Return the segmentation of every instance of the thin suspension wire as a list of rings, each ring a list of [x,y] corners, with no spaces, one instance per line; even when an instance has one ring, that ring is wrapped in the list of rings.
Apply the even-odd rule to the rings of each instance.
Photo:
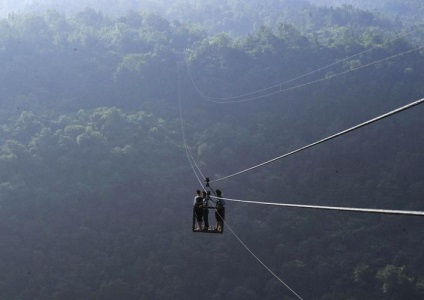
[[[292,89],[298,88],[345,74],[358,69],[367,67],[383,61],[397,57],[424,48],[422,47],[401,53],[376,62],[336,74],[332,76],[293,87],[283,90],[281,88],[282,85],[307,76],[364,53],[372,50],[378,46],[373,47],[373,48],[366,50],[342,60],[303,75],[270,87],[250,93],[233,97],[223,98],[214,98],[205,96],[196,85],[193,79],[188,63],[187,65],[190,77],[193,85],[201,96],[209,100],[218,99],[222,100],[239,98],[259,93],[277,87],[281,89],[277,92],[271,93],[257,97],[231,102],[236,102],[247,101],[265,97]],[[225,198],[221,198],[229,201],[269,205],[317,209],[361,212],[376,213],[417,215],[424,216],[424,212],[412,211],[389,210],[357,208],[337,207],[323,206],[303,205],[250,201]],[[237,173],[210,182],[215,182],[221,180],[240,174],[272,162],[276,160],[303,150],[341,135],[380,120],[393,114],[424,102],[424,98],[415,102],[384,115],[361,124],[317,142],[301,148],[297,150],[264,163]],[[228,223],[223,218],[223,221],[230,231],[249,253],[269,272],[300,300],[304,300],[300,296],[281,279],[255,255],[237,235]],[[183,124],[180,89],[179,68],[178,71],[178,90],[180,117],[184,143],[185,148],[188,160],[201,186],[203,185],[198,176],[191,161],[192,160],[203,177],[204,177],[201,171],[188,148],[186,141]],[[228,102],[221,102],[213,101],[219,103],[230,103]],[[210,198],[217,198],[212,196]],[[400,37],[393,40],[399,39]]]
[[[393,110],[389,112],[352,127],[317,141],[277,157],[267,161],[246,169],[224,177],[210,181],[211,183],[220,181],[234,177],[255,169],[266,165],[274,162],[281,159],[302,151],[320,144],[328,141],[335,138],[353,131],[371,124],[411,108],[423,103],[424,102],[424,98],[413,102]]]
[[[201,94],[203,98],[210,100],[231,100],[250,96],[270,90],[279,87],[281,90],[281,86],[286,84],[308,76],[318,72],[324,70],[358,56],[371,51],[375,49],[391,43],[398,40],[406,37],[412,34],[422,30],[422,27],[417,29],[413,30],[383,43],[379,44],[355,54],[338,61],[332,63],[299,76],[277,84],[251,92],[235,96],[227,97],[213,97],[204,95],[194,82],[189,66],[187,61],[187,65],[192,82],[199,94]],[[268,96],[268,94],[260,96],[260,98]],[[237,101],[225,101],[230,103],[233,102],[239,102]],[[257,99],[259,97],[255,97],[250,100]],[[223,101],[219,101],[218,103],[222,103]]]
[[[223,101],[226,100],[232,100],[246,97],[250,96],[271,90],[278,87],[281,90],[275,93],[278,93],[283,92],[282,85],[289,83],[313,74],[341,63],[375,49],[388,44],[405,37],[414,33],[422,30],[422,28],[418,28],[397,37],[386,42],[382,43],[353,55],[340,60],[299,76],[277,84],[261,89],[251,92],[235,96],[227,97],[213,97],[205,95],[198,87],[195,82],[192,75],[188,62],[186,62],[189,72],[192,83],[199,95],[206,100],[213,102],[220,103],[229,103],[242,102],[238,100],[234,101]],[[254,96],[248,99],[244,99],[243,101],[253,100],[269,96],[274,94],[274,93],[268,94],[258,96]],[[354,71],[353,69],[349,71]]]
[[[242,245],[264,268],[271,274],[281,283],[292,293],[298,298],[298,299],[303,300],[294,290],[279,277],[263,262],[262,262],[260,258],[253,253],[250,249],[238,236],[225,220],[225,219],[220,216],[226,226],[230,231]],[[221,199],[227,199],[222,197],[221,197]]]
[[[179,67],[177,67],[178,71],[178,96],[179,104],[180,122],[184,148],[190,165],[200,185],[203,186],[203,184],[199,177],[197,173],[194,164],[197,168],[202,176],[203,176],[192,155],[188,147],[185,132],[183,123],[182,104],[181,96],[180,81],[180,72]]]
[[[192,151],[188,151],[189,154],[196,168],[200,174],[204,181],[205,177],[200,168],[196,162],[196,161],[193,156],[191,152]]]
[[[238,103],[256,100],[275,95],[285,92],[305,87],[314,84],[326,81],[349,73],[355,71],[365,68],[390,60],[424,49],[424,45],[416,48],[399,53],[386,58],[363,65],[338,73],[325,77],[315,80],[283,89],[280,86],[283,84],[279,84],[269,88],[268,91],[272,88],[280,87],[279,90],[256,96],[244,99],[231,100],[227,101],[217,100],[211,98],[204,95],[201,90],[197,87],[192,76],[190,77],[192,84],[197,92],[201,97],[207,101],[219,104],[225,104]]]
[[[195,161],[187,147],[184,129],[183,123],[182,110],[182,104],[180,92],[180,82],[179,78],[180,74],[178,68],[178,88],[179,108],[182,134],[183,136],[184,147],[185,147],[188,160],[195,175],[201,186],[204,187],[198,176],[191,160],[193,160],[195,165]],[[236,238],[247,250],[254,258],[260,262],[265,269],[269,272],[279,281],[290,291],[297,297],[301,300],[304,300],[292,289],[281,279],[254,254],[247,246],[237,235],[234,231],[222,217],[221,218],[230,231]],[[201,174],[200,168],[198,168],[200,172]]]
[[[179,106],[181,123],[183,138],[185,148],[188,155],[196,168],[204,180],[205,178],[205,177],[195,160],[187,144],[187,139],[186,141],[185,133],[183,125],[182,104],[181,90],[180,85],[180,70],[179,66],[177,66],[178,72],[178,90]]]
[[[191,160],[193,163],[191,165],[193,170],[196,175],[197,179],[199,183],[202,187],[203,189],[203,186],[202,181],[194,170],[194,167],[195,165],[198,168],[196,162],[192,156],[191,155],[190,150],[189,152],[188,147],[186,144],[185,148],[186,146],[186,153],[191,156]],[[203,177],[204,176],[200,173],[200,175]],[[197,170],[199,170],[199,173],[200,171],[200,169]],[[190,162],[190,157],[189,160]],[[194,164],[194,166],[192,165]]]
[[[252,201],[236,199],[226,198],[220,197],[227,201],[238,202],[243,203],[254,204],[267,205],[288,207],[297,208],[317,209],[322,210],[328,210],[343,211],[364,213],[387,214],[397,215],[420,216],[424,216],[424,211],[395,210],[383,209],[360,208],[346,207],[325,206],[315,205],[287,204],[289,203],[276,203],[268,202]]]

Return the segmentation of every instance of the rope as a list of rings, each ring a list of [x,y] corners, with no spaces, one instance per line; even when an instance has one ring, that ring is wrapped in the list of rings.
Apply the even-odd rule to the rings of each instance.
[[[202,92],[196,85],[189,69],[190,78],[193,85],[198,94],[204,99],[211,102],[219,104],[224,104],[237,103],[251,101],[271,96],[285,92],[301,88],[317,83],[323,82],[349,73],[355,71],[375,65],[383,62],[389,60],[406,55],[410,53],[418,51],[424,49],[424,45],[416,48],[400,53],[394,55],[368,64],[359,66],[330,76],[311,81],[301,84],[283,89],[281,89],[281,85],[299,78],[306,76],[306,75],[290,80],[284,83],[279,84],[263,90],[263,91],[270,90],[274,88],[280,87],[280,89],[276,91],[253,97],[245,99],[232,100],[228,101],[219,101],[209,97],[205,96]],[[254,93],[259,93],[258,91]]]
[[[237,202],[244,203],[265,205],[280,206],[286,207],[301,208],[313,209],[328,210],[343,211],[365,213],[386,214],[399,215],[420,216],[424,216],[424,211],[418,211],[398,210],[378,209],[364,208],[342,207],[311,205],[292,204],[284,203],[261,202],[257,201],[251,201],[235,199],[227,198],[221,198],[227,201]]]
[[[202,181],[200,179],[197,173],[196,172],[194,165],[195,165],[201,175],[203,176],[192,155],[190,151],[189,150],[186,139],[184,127],[183,122],[182,106],[180,82],[180,72],[179,67],[177,67],[178,71],[178,94],[179,106],[180,122],[184,148],[187,156],[188,161],[192,169],[195,176],[202,187],[203,187]]]
[[[191,152],[189,150],[188,152],[196,168],[200,174],[203,179],[205,179],[205,177],[200,168],[196,162],[196,161],[193,156]]]
[[[187,66],[192,83],[199,95],[203,98],[209,101],[217,103],[230,103],[248,101],[257,99],[280,93],[289,90],[297,88],[314,83],[332,78],[333,76],[316,81],[311,82],[304,85],[297,86],[287,89],[281,89],[282,85],[289,83],[313,74],[336,65],[363,54],[371,51],[375,49],[391,43],[414,33],[422,30],[422,28],[419,28],[406,33],[386,42],[382,43],[370,48],[343,59],[327,65],[302,75],[274,85],[248,93],[230,97],[211,97],[204,94],[198,87],[194,81],[188,62],[187,61]],[[231,101],[223,101],[226,100],[232,100],[242,98],[269,91],[275,88],[279,88],[278,92],[267,93],[267,94],[246,99]],[[406,52],[403,53],[386,58],[386,59],[390,59],[406,54]],[[358,69],[360,68],[355,68],[348,71],[340,73],[338,74],[341,75]],[[370,66],[375,63],[371,63],[366,66]]]
[[[302,151],[328,141],[335,138],[353,131],[371,124],[398,113],[416,106],[424,102],[424,98],[423,98],[396,109],[377,117],[362,123],[340,132],[317,141],[308,145],[302,147],[290,152],[267,161],[246,169],[224,177],[210,181],[211,183],[220,181],[234,177],[255,169],[266,165],[274,162],[281,159]]]
[[[178,88],[179,108],[181,128],[183,137],[184,148],[185,148],[188,160],[195,175],[203,189],[203,185],[196,172],[193,161],[201,174],[200,169],[195,162],[195,161],[188,148],[186,141],[185,133],[184,131],[182,109],[182,104],[180,92],[180,73],[178,67]],[[220,216],[226,226],[228,227],[230,231],[243,246],[255,259],[259,261],[264,268],[269,272],[280,282],[299,299],[304,300],[292,289],[281,279],[254,254],[247,246],[237,235],[231,227],[225,222],[224,218]],[[213,196],[210,197],[213,198]],[[219,213],[215,210],[219,214]]]
[[[228,224],[223,218],[221,218],[226,226],[230,231],[242,245],[264,268],[270,273],[281,283],[292,293],[298,298],[298,299],[303,300],[297,293],[280,278],[264,263],[252,252],[246,244],[242,241]],[[225,199],[227,198],[222,198],[221,196],[221,199]]]

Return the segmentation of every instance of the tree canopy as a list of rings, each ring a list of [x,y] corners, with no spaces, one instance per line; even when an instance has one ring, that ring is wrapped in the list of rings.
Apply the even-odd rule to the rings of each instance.
[[[293,299],[293,295],[268,273],[240,244],[231,231],[214,236],[191,233],[192,203],[198,184],[186,155],[187,146],[199,169],[212,179],[249,167],[335,133],[424,97],[422,31],[418,25],[407,27],[401,22],[350,6],[328,7],[314,6],[305,1],[237,1],[174,1],[167,14],[133,10],[116,15],[89,8],[81,10],[76,1],[73,15],[39,6],[36,13],[11,13],[0,21],[0,267],[0,299],[197,299],[200,295],[208,299]],[[423,225],[420,217],[367,215],[252,206],[227,202],[227,223],[261,260],[305,299],[421,299],[424,294]],[[424,211],[424,166],[422,129],[424,107],[420,106],[246,175],[214,184],[227,197],[259,201]],[[138,1],[115,1],[118,8],[137,8]],[[146,2],[150,8],[164,6],[168,1]]]

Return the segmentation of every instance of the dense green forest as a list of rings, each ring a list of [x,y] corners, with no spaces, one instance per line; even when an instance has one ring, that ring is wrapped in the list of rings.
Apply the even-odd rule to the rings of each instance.
[[[271,270],[305,299],[422,299],[424,295],[424,230],[422,217],[358,214],[251,205],[227,201],[227,230],[221,235],[191,233],[192,205],[195,190],[200,187],[186,156],[182,128],[189,149],[204,175],[213,179],[244,169],[345,129],[423,97],[424,52],[422,23],[404,24],[395,19],[350,6],[322,7],[303,1],[264,1],[262,5],[276,10],[259,10],[257,1],[221,1],[222,8],[211,12],[213,1],[175,1],[172,14],[158,14],[149,10],[137,11],[137,1],[115,1],[120,13],[112,15],[88,8],[81,11],[76,1],[72,16],[40,5],[36,13],[11,13],[0,20],[0,276],[0,299],[243,299],[296,299],[294,295],[269,273],[234,237],[240,238]],[[424,211],[424,139],[422,134],[424,109],[421,105],[362,129],[244,175],[212,184],[230,198],[273,202]],[[157,1],[158,7],[168,1]]]
[[[112,16],[121,16],[129,11],[150,11],[168,19],[194,24],[205,29],[210,33],[227,32],[234,35],[244,35],[259,29],[263,25],[272,27],[280,22],[293,24],[307,31],[316,31],[330,26],[339,26],[347,23],[354,27],[359,25],[374,26],[388,26],[392,18],[391,23],[412,25],[422,23],[422,15],[424,11],[424,6],[421,0],[296,0],[229,0],[225,1],[203,0],[115,0],[111,6],[109,0],[77,0],[65,2],[60,0],[3,0],[0,6],[0,16],[7,16],[11,13],[43,13],[47,10],[53,10],[72,15],[76,14],[88,7],[93,7],[104,14]]]
[[[378,1],[356,0],[313,0],[313,3],[321,5],[321,4],[325,5],[336,6],[348,5],[350,4],[363,9],[368,9],[379,14],[384,14],[393,17],[399,21],[407,23],[413,23],[422,22],[421,16],[424,10],[424,6],[421,0],[392,0]]]

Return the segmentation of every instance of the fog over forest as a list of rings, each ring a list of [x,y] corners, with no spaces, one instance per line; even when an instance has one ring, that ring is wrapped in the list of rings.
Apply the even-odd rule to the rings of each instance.
[[[125,14],[132,10],[137,11],[149,11],[157,13],[167,18],[200,23],[204,20],[219,20],[233,14],[239,14],[250,18],[252,13],[256,14],[255,23],[267,23],[272,16],[282,16],[281,9],[297,7],[298,13],[308,13],[311,6],[341,7],[345,5],[350,5],[357,8],[368,10],[378,15],[385,15],[394,19],[398,22],[413,24],[422,22],[422,14],[424,10],[421,0],[389,0],[383,1],[353,0],[265,0],[261,1],[253,0],[239,1],[241,0],[223,1],[175,0],[117,0],[112,2],[108,0],[79,0],[73,1],[51,0],[3,0],[0,6],[0,16],[6,16],[11,13],[42,13],[47,10],[53,9],[63,13],[74,14],[87,8],[91,8],[104,14],[115,16]],[[242,22],[243,16],[237,19]],[[224,30],[232,31],[231,27]]]
[[[313,299],[391,299],[424,299],[424,84],[424,3],[420,0],[231,0],[225,1],[197,0],[97,0],[75,1],[43,0],[0,1],[0,270],[0,299],[21,300],[72,299],[244,299]],[[194,204],[197,189],[212,191],[209,209]],[[225,200],[224,231],[217,230],[220,218],[216,195],[218,188]],[[211,178],[210,187],[206,187],[205,177]]]

